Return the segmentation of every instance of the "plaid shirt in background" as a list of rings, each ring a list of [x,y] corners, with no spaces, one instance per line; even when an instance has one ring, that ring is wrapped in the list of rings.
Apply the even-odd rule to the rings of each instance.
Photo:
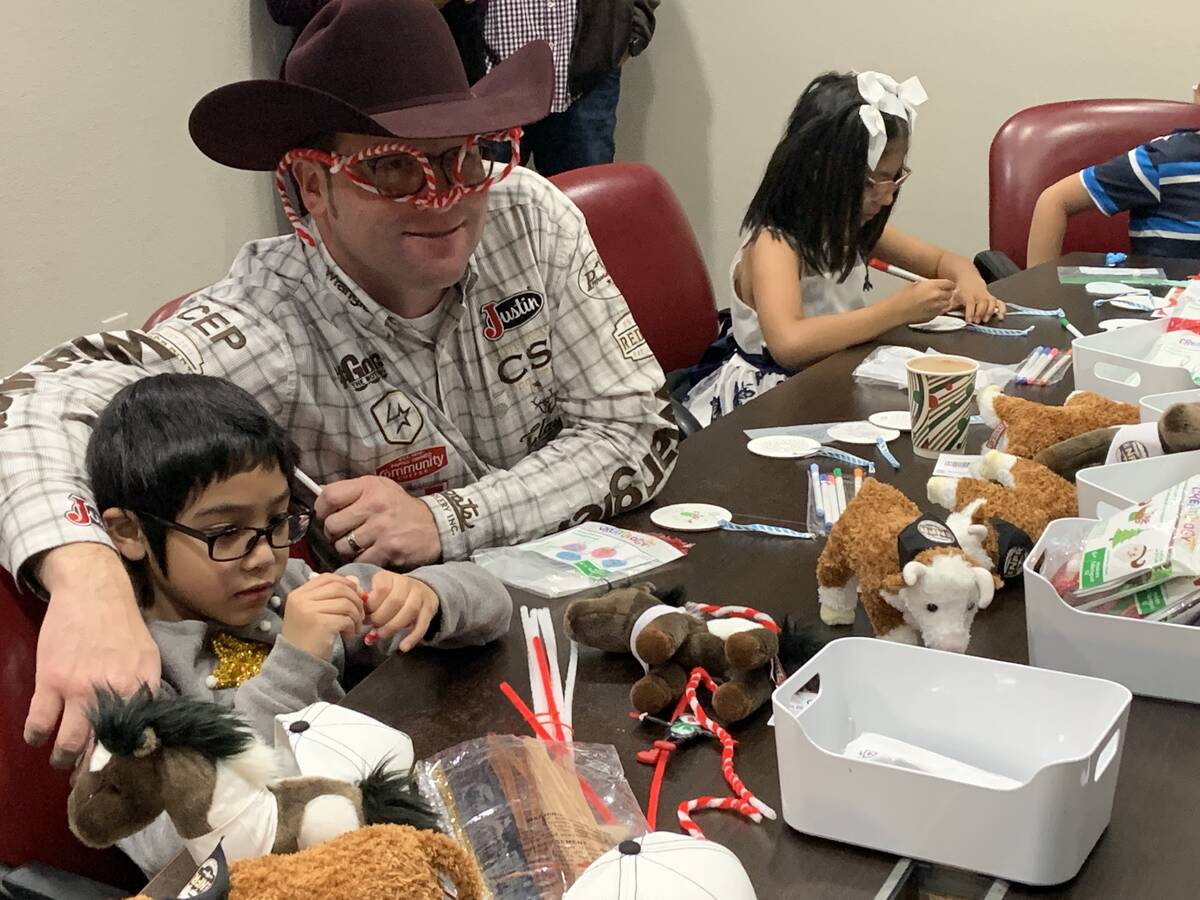
[[[503,60],[531,41],[544,40],[550,44],[553,52],[555,79],[551,111],[555,113],[565,111],[574,99],[569,92],[569,70],[576,19],[576,0],[489,0],[484,28],[485,40],[497,63]]]

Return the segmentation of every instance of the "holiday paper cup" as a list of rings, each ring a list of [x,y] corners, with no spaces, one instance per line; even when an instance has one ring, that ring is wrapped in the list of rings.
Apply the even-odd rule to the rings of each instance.
[[[964,449],[974,395],[978,362],[957,356],[925,355],[906,362],[909,396],[909,405],[912,421],[911,435],[915,455],[935,459],[942,452],[959,453]]]

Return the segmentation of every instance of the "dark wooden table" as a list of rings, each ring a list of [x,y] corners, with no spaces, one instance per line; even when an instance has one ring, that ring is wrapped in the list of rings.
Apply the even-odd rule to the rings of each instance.
[[[1190,854],[1196,847],[1200,784],[1196,763],[1200,746],[1200,710],[1185,704],[1138,698],[1134,701],[1111,825],[1074,881],[1049,891],[1012,887],[1011,896],[1188,898],[1197,894]],[[683,442],[674,475],[654,503],[617,520],[621,526],[656,531],[648,516],[652,507],[685,501],[711,501],[750,518],[802,522],[807,505],[805,467],[795,461],[759,458],[746,451],[745,428],[859,419],[878,411],[906,407],[902,390],[856,386],[850,374],[875,344],[843,351],[813,366]],[[521,627],[516,617],[508,639],[482,649],[450,652],[419,651],[384,665],[352,690],[345,703],[410,733],[420,757],[489,732],[528,732],[496,687],[505,678],[526,694],[528,681]],[[687,557],[653,574],[659,585],[683,584],[695,600],[749,605],[812,624],[827,638],[871,634],[863,614],[852,629],[829,629],[819,623],[814,567],[823,544],[744,533],[713,532],[687,536],[696,543]],[[746,865],[760,897],[873,898],[897,860],[890,855],[798,834],[780,821],[751,825],[728,813],[708,812],[697,818],[709,837],[728,845]],[[615,744],[634,792],[645,802],[651,772],[634,758],[656,735],[628,719],[628,687],[641,673],[633,659],[582,649],[574,711],[577,739]],[[969,333],[923,334],[905,328],[882,336],[878,343],[934,348],[999,363],[1016,363],[1038,344],[1067,348],[1071,337],[1054,318],[1016,318],[1010,326],[1037,325],[1026,338],[998,338]],[[993,286],[1000,298],[1037,307],[1061,307],[1084,334],[1096,333],[1098,319],[1130,313],[1095,311],[1082,286],[1059,285],[1054,264],[1026,271]],[[970,653],[1024,664],[1028,662],[1022,591],[1017,587],[1004,591],[975,622]],[[682,800],[707,792],[725,794],[715,749],[692,746],[671,762],[659,812],[659,827],[676,831],[675,808]],[[733,731],[738,739],[737,769],[753,791],[779,810],[779,783],[774,737],[765,709]],[[933,462],[914,457],[903,438],[891,445],[902,466],[896,473],[871,449],[846,447],[876,460],[878,473],[926,508],[925,487]],[[1070,375],[1055,387],[1022,389],[1032,399],[1061,403],[1070,389]],[[568,601],[516,596],[516,604],[549,605],[557,618]],[[1183,277],[1199,267],[1182,261],[1165,265],[1170,276]],[[967,449],[973,453],[987,436],[986,428],[974,427]],[[1102,265],[1096,256],[1072,255],[1061,263]],[[980,840],[989,840],[988,822],[978,822]]]

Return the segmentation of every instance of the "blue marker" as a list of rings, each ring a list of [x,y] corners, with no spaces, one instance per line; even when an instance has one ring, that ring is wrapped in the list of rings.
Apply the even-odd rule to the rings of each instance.
[[[820,480],[820,475],[817,463],[812,463],[809,470],[810,478],[810,493],[813,498],[816,516],[820,520],[824,520],[825,516],[821,498],[822,494]]]

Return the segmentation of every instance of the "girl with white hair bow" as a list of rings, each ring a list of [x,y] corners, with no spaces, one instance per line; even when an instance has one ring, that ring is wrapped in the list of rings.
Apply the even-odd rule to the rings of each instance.
[[[808,364],[846,347],[868,341],[895,327],[924,322],[950,310],[961,309],[969,322],[981,322],[1004,317],[1005,305],[992,295],[969,259],[902,232],[888,224],[889,214],[910,171],[905,164],[918,107],[927,97],[917,77],[901,83],[878,72],[820,75],[803,90],[742,222],[744,241],[732,264],[732,334],[719,338],[724,354],[718,369],[695,373],[698,378],[685,403],[702,425],[731,410]],[[865,297],[869,284],[865,261],[878,258],[926,278],[885,297]]]

